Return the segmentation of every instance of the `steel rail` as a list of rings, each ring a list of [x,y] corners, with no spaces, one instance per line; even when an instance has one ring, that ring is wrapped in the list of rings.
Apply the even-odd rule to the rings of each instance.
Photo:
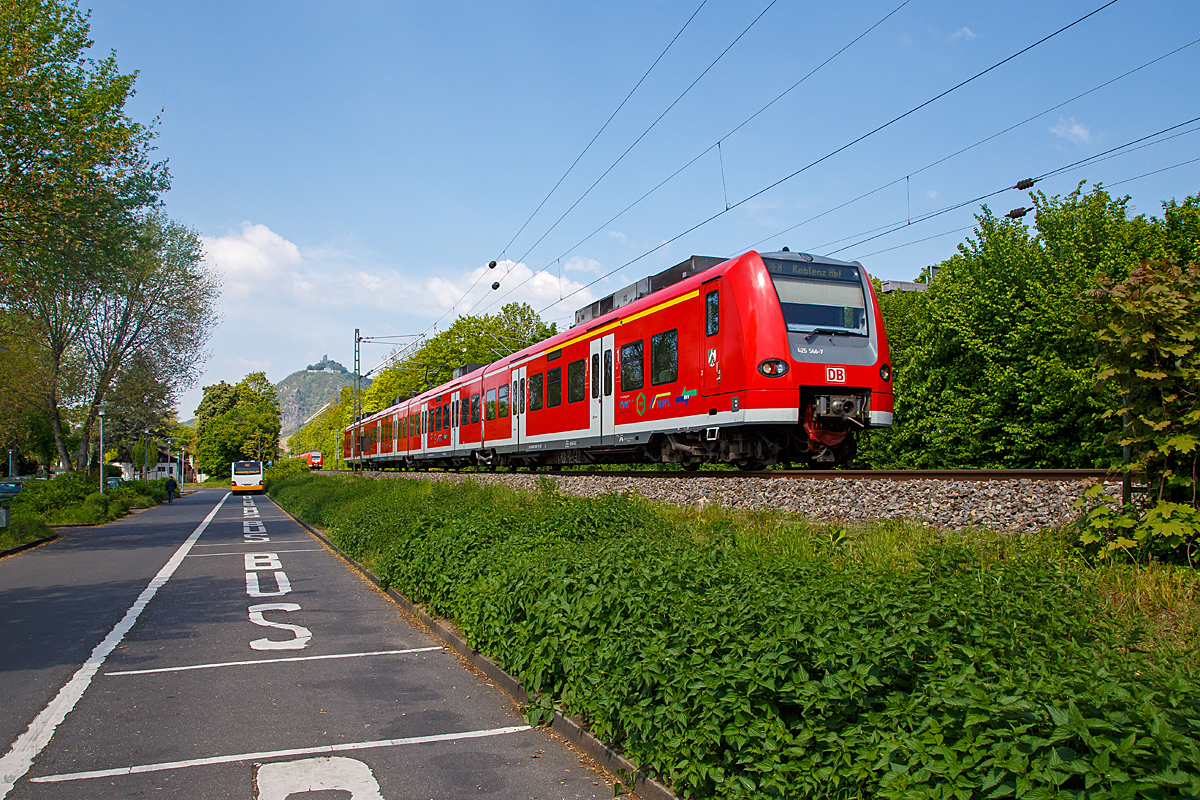
[[[712,478],[719,479],[754,478],[761,479],[871,480],[1010,481],[1022,480],[1045,481],[1081,481],[1091,479],[1117,481],[1121,479],[1121,472],[1101,469],[970,469],[948,470],[769,470],[746,471],[722,470],[705,471],[665,470],[569,470],[545,467],[536,471],[497,470],[493,472],[481,470],[465,473],[460,470],[432,468],[420,472],[431,473],[521,475],[544,475],[558,477],[602,477],[676,479]],[[353,470],[323,470],[323,472],[349,473]],[[388,474],[403,475],[405,471],[388,471]],[[383,472],[369,469],[359,470],[365,472]]]

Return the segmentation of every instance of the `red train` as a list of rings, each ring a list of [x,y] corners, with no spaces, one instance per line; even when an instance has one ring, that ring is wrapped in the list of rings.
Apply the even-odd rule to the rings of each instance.
[[[319,451],[310,451],[293,457],[295,458],[305,460],[309,467],[314,470],[318,470],[322,468],[323,460],[323,454]]]
[[[752,251],[730,260],[697,256],[578,311],[573,328],[487,365],[468,365],[446,383],[363,418],[345,430],[344,456],[353,465],[375,468],[403,467],[520,466],[632,462],[672,462],[692,470],[707,462],[725,462],[749,469],[782,462],[829,466],[853,461],[856,430],[892,424],[893,400],[888,344],[872,283],[862,265],[786,251],[762,254]]]

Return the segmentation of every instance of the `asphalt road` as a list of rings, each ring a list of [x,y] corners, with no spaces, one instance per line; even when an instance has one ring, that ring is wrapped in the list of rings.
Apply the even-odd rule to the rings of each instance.
[[[572,752],[543,731],[528,729],[509,698],[463,666],[433,639],[407,623],[398,608],[263,496],[227,497],[225,490],[205,490],[158,508],[0,560],[0,798],[182,797],[293,800],[448,798],[612,798],[612,788]]]

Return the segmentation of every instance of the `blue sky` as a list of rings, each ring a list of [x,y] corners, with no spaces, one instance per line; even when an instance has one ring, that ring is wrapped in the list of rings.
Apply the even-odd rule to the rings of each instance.
[[[113,2],[93,6],[92,32],[98,54],[114,49],[121,69],[140,72],[128,111],[140,121],[160,117],[158,145],[174,176],[166,211],[203,235],[211,264],[223,274],[222,318],[201,384],[238,378],[259,368],[274,382],[326,354],[350,367],[354,328],[368,335],[419,334],[463,311],[493,311],[499,299],[528,301],[548,319],[568,323],[575,308],[694,254],[721,255],[783,247],[860,260],[878,278],[907,279],[952,254],[979,208],[973,204],[861,244],[865,232],[963,202],[1200,116],[1200,43],[929,169],[927,165],[1200,38],[1200,5],[1191,0],[1122,0],[1013,61],[637,261],[638,256],[1102,5],[1102,1],[971,3],[913,0],[748,124],[728,133],[903,1],[845,3],[709,0],[511,247],[504,248],[699,5],[700,0],[629,3]],[[1039,182],[1047,194],[1066,193],[1085,178],[1131,195],[1134,211],[1158,215],[1162,200],[1200,193],[1200,162],[1129,180],[1200,156],[1197,122],[1173,131],[1184,135]],[[552,231],[551,226],[756,17],[757,22]],[[609,219],[718,140],[722,143],[621,217]],[[986,201],[999,213],[1030,203],[1014,189]],[[181,418],[190,417],[201,395],[199,384],[181,396]],[[364,344],[364,370],[376,365],[388,348]],[[891,186],[785,233],[787,229],[891,182]],[[493,258],[502,264],[459,300]]]

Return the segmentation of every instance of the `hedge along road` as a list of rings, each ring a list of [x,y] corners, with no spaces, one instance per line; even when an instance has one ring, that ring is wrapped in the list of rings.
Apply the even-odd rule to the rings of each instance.
[[[0,798],[128,797],[175,791],[186,797],[280,800],[339,789],[354,800],[479,797],[611,798],[613,790],[562,744],[525,724],[508,697],[465,668],[433,639],[408,624],[395,606],[263,496],[234,497],[221,490],[204,490],[165,506],[0,560],[0,670],[2,678]]]

